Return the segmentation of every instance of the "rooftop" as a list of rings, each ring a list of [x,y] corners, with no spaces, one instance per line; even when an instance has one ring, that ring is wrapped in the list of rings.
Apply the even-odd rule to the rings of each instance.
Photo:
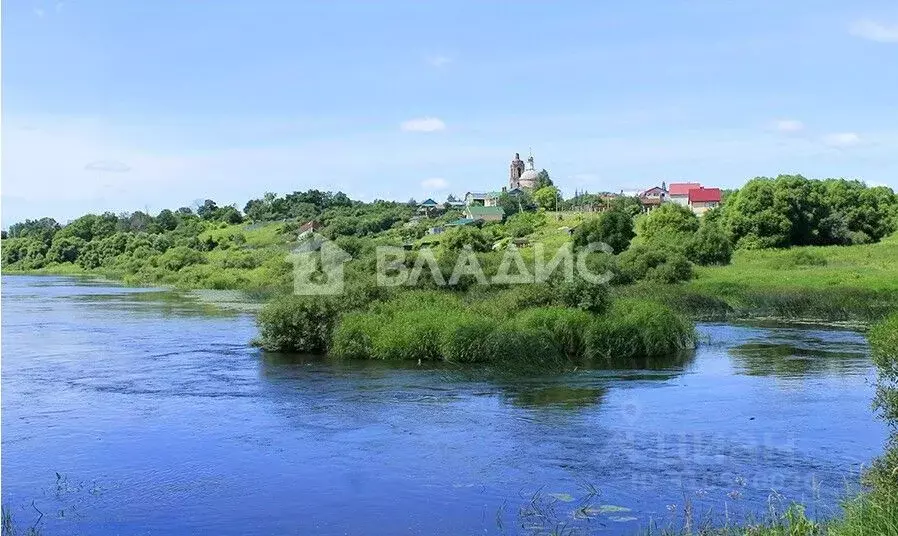
[[[668,192],[670,196],[688,196],[690,189],[701,188],[700,183],[688,182],[683,183],[671,183],[668,187]]]
[[[474,205],[467,207],[467,211],[471,216],[473,218],[488,216],[504,216],[504,209],[499,206],[479,206]]]
[[[708,188],[700,187],[691,189],[688,192],[688,199],[690,203],[697,202],[721,202],[721,190],[718,188]]]

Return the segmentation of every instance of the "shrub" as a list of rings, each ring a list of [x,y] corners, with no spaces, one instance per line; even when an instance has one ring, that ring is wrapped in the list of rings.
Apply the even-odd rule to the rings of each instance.
[[[880,415],[889,425],[892,431],[886,454],[875,461],[869,472],[865,475],[868,482],[877,491],[891,494],[894,501],[898,496],[898,427],[898,366],[898,312],[872,327],[868,335],[873,352],[873,360],[879,371],[876,395],[874,404]]]
[[[733,252],[732,244],[720,225],[706,221],[686,244],[685,252],[687,257],[690,261],[700,265],[725,265],[730,263]]]
[[[576,247],[585,247],[592,243],[604,243],[610,246],[616,254],[623,251],[628,247],[634,235],[632,218],[624,212],[616,210],[612,210],[602,214],[597,218],[585,222],[578,226],[573,237],[573,242]]]
[[[592,252],[587,255],[585,264],[588,271],[596,277],[603,276],[609,276],[611,281],[619,277],[618,256],[613,255],[602,252]]]
[[[374,302],[384,301],[390,297],[392,293],[390,288],[377,285],[376,282],[370,279],[352,279],[347,282],[342,300],[345,310],[365,308]]]
[[[361,256],[365,250],[372,247],[371,242],[355,236],[340,236],[335,239],[335,244],[353,258],[357,258]]]
[[[308,353],[321,353],[327,350],[331,332],[337,320],[340,310],[337,300],[332,297],[302,296],[291,295],[268,303],[262,309],[258,318],[260,333],[259,343],[262,348],[273,351],[286,351]]]
[[[680,252],[641,245],[635,245],[620,255],[618,265],[620,270],[619,281],[626,283],[643,280],[647,280],[662,283],[671,283],[692,279],[693,271],[691,263]]]
[[[545,215],[542,213],[536,213],[520,212],[509,217],[505,224],[505,229],[509,236],[519,238],[532,234],[535,230],[545,224]]]
[[[46,258],[48,262],[63,263],[70,263],[75,262],[81,250],[88,243],[76,236],[70,236],[53,240],[52,244],[46,254]]]
[[[450,250],[459,250],[466,246],[470,246],[473,251],[478,252],[485,252],[491,250],[492,244],[487,235],[480,229],[470,226],[461,226],[449,231],[445,232],[441,240],[441,245]]]
[[[594,283],[587,281],[580,277],[575,277],[573,281],[562,283],[558,289],[560,300],[564,305],[597,314],[601,314],[607,309],[611,302],[610,291],[606,284]]]
[[[223,268],[228,269],[228,268],[249,270],[261,266],[262,262],[262,258],[260,256],[249,251],[236,251],[238,252],[229,253],[224,257],[219,260],[218,264]]]
[[[514,312],[527,307],[536,307],[550,305],[557,305],[561,303],[560,297],[557,289],[547,284],[540,283],[512,285],[508,289],[501,291],[493,298],[488,302],[495,305],[497,312],[506,313]]]
[[[177,246],[170,249],[160,256],[159,261],[159,267],[169,271],[176,272],[187,266],[204,262],[205,258],[201,252],[185,246]]]
[[[472,253],[468,251],[441,251],[437,259],[438,264],[449,289],[457,291],[465,291],[476,285],[481,285],[489,282],[491,276],[497,272],[502,253],[493,251],[475,254],[476,264],[471,258]],[[434,285],[433,278],[429,276],[429,272],[425,268],[422,272],[422,279],[418,279],[420,284]],[[462,267],[467,264],[470,270],[460,269],[458,279],[453,282],[452,278],[461,258]],[[480,272],[476,272],[479,266]],[[479,277],[482,272],[483,278]]]
[[[689,280],[694,276],[693,265],[681,254],[677,253],[673,253],[667,256],[666,262],[654,267],[650,268],[645,275],[645,280],[660,283],[670,284]]]
[[[686,239],[699,230],[699,221],[696,215],[690,209],[676,203],[664,203],[651,212],[638,218],[636,222],[637,234],[641,243],[650,243],[660,241],[672,242]]]

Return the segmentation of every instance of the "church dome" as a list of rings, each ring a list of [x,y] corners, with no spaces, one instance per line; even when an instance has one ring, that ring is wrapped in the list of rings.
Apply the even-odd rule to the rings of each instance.
[[[520,177],[519,180],[522,186],[531,187],[535,185],[539,176],[539,172],[533,169],[530,169],[523,172]]]

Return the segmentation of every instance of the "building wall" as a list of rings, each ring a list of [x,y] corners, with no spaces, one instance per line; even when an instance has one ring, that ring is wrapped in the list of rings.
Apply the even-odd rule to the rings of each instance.
[[[468,194],[465,198],[465,202],[467,206],[474,205],[483,205],[485,201],[477,199],[476,198],[475,200],[473,195]]]
[[[680,196],[676,196],[672,195],[668,197],[667,201],[673,202],[685,207],[689,207],[688,195]]]
[[[690,208],[698,215],[701,215],[710,210],[719,206],[719,202],[696,202],[691,204]]]

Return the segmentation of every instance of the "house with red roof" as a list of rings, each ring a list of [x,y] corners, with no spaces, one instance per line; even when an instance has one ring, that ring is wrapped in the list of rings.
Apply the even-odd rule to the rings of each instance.
[[[711,209],[718,207],[721,202],[721,190],[718,188],[709,188],[699,187],[688,190],[687,199],[688,205],[697,215],[701,215]]]
[[[660,187],[656,186],[640,192],[635,196],[639,198],[642,205],[643,212],[650,212],[661,205],[662,203],[667,201],[668,191],[665,183],[663,181]]]
[[[668,193],[663,183],[661,187],[656,186],[648,189],[639,193],[639,198],[654,198],[659,199],[665,201]]]
[[[683,206],[689,206],[689,202],[688,198],[690,189],[702,188],[701,183],[691,182],[683,182],[681,183],[671,183],[668,187],[668,200],[679,204]]]

